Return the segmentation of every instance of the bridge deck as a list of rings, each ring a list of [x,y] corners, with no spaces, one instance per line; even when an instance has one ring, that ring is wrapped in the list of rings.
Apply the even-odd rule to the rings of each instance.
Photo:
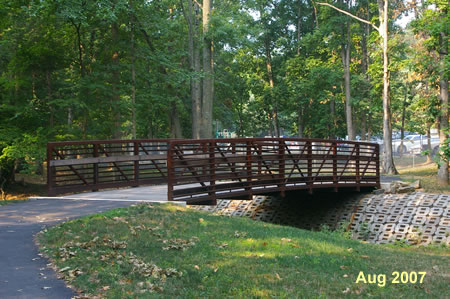
[[[160,183],[166,183],[167,187],[161,187],[157,193],[162,195],[164,192],[168,201],[183,201],[195,204],[210,204],[221,198],[237,199],[249,198],[253,195],[279,193],[283,196],[285,192],[302,189],[312,193],[314,189],[332,188],[335,192],[342,188],[379,187],[379,146],[371,143],[310,139],[282,138],[249,138],[244,139],[176,140],[121,140],[49,143],[47,150],[49,196],[60,193]]]

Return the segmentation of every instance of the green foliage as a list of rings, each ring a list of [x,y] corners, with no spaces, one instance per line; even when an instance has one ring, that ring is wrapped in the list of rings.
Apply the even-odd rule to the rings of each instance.
[[[5,149],[0,146],[0,149],[2,153],[2,155],[0,155],[0,188],[2,191],[7,188],[9,184],[13,181],[14,177],[15,160],[4,153]]]

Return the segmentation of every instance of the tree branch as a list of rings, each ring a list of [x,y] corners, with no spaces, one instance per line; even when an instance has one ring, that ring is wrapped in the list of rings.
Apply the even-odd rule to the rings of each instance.
[[[367,20],[360,18],[344,10],[338,8],[328,3],[315,2],[317,3],[317,4],[325,6],[328,6],[336,10],[353,18],[359,21],[370,25],[379,32],[380,32],[380,28],[375,25],[371,22]]]
[[[199,8],[203,10],[203,8],[201,4],[196,0],[192,0],[199,6]]]

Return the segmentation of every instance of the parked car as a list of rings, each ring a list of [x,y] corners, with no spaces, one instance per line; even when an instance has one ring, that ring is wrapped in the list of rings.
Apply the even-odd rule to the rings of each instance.
[[[419,154],[427,150],[428,148],[428,142],[426,138],[422,144],[414,144],[414,145],[410,147],[410,152],[414,154]],[[430,141],[431,141],[431,144],[432,156],[436,155],[436,154],[439,150],[440,143],[440,139],[437,137],[432,137]]]
[[[416,134],[418,135],[409,135],[404,138],[402,144],[401,139],[399,139],[393,140],[392,143],[393,151],[397,153],[407,153],[411,152],[411,150],[412,146],[417,145],[421,148],[422,144],[426,143],[426,136]]]

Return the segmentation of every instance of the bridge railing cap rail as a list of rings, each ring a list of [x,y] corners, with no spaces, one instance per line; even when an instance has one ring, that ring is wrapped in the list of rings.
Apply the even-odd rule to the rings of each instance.
[[[169,142],[175,140],[186,140],[184,139],[113,139],[111,140],[84,140],[66,141],[48,142],[48,145],[55,146],[74,145],[95,144],[108,144],[127,143],[142,142],[140,143],[151,142]]]
[[[308,142],[312,142],[348,144],[356,144],[372,146],[377,146],[378,144],[373,142],[361,141],[356,141],[332,139],[307,138],[285,137],[274,137],[268,138],[258,137],[256,138],[252,137],[250,138],[228,138],[206,139],[177,139],[173,138],[169,139],[124,139],[102,140],[89,140],[67,141],[48,142],[48,146],[62,146],[75,145],[98,144],[108,144],[131,143],[137,142],[140,143],[159,142],[163,142],[181,144],[185,144],[197,142],[211,142],[228,143],[260,141],[289,141]]]
[[[200,143],[201,142],[211,142],[228,143],[260,141],[288,141],[311,142],[332,143],[345,144],[356,144],[372,146],[377,146],[378,144],[374,142],[360,141],[339,140],[335,139],[330,139],[308,138],[284,137],[262,138],[264,137],[252,138],[230,138],[208,139],[169,139],[169,142],[179,144],[186,144],[196,142]]]

